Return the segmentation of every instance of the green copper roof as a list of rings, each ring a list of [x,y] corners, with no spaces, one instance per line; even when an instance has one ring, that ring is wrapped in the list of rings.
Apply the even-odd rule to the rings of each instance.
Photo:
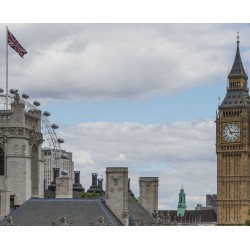
[[[182,216],[180,217],[184,216],[186,210],[186,206],[185,195],[186,195],[184,191],[183,186],[182,186],[181,190],[180,188],[179,199],[177,211],[177,216]]]

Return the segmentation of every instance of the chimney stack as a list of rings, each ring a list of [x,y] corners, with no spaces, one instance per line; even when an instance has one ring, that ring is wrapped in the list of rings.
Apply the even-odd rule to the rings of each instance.
[[[154,211],[158,211],[158,190],[159,182],[158,177],[139,177],[140,197],[140,202],[142,206],[152,214]]]
[[[72,179],[69,177],[56,177],[56,189],[55,198],[73,198],[73,192],[72,185],[73,187]]]
[[[79,191],[84,192],[85,190],[80,183],[80,171],[74,171],[74,178],[73,191]]]
[[[56,178],[59,177],[59,168],[53,168],[53,180],[49,186],[48,187],[49,190],[54,191],[55,191],[56,187]]]
[[[128,212],[128,168],[111,167],[107,167],[109,168],[106,168],[106,204],[110,209],[116,216],[125,226],[129,225]]]

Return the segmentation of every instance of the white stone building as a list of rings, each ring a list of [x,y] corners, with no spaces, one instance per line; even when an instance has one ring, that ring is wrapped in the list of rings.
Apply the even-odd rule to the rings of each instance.
[[[52,150],[49,148],[43,148],[42,151],[44,162],[44,169],[45,189],[48,189],[48,187],[51,183],[53,180],[53,168],[57,167],[59,167],[55,165],[55,159],[58,154],[52,149]],[[62,155],[67,156],[60,159],[58,161],[60,169],[60,173],[63,170],[67,172],[68,174],[67,176],[72,179],[74,179],[74,163],[72,160],[72,153],[70,152],[66,152],[65,150],[61,150]]]

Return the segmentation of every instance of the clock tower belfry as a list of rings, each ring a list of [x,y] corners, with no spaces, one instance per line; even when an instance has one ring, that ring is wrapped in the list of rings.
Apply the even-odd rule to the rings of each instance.
[[[235,59],[231,70],[228,76],[228,83],[226,96],[218,108],[219,110],[216,116],[216,142],[217,164],[217,225],[244,225],[248,217],[248,211],[250,208],[250,101],[247,83],[248,77],[244,69],[240,55],[239,44],[239,35],[237,35],[237,46]]]

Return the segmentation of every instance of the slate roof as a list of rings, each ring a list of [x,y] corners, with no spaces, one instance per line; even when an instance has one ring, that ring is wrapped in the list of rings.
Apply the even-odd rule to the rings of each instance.
[[[136,225],[136,220],[139,220],[139,225],[150,226],[152,225],[153,221],[153,217],[145,208],[141,206],[137,200],[132,196],[129,193],[128,197],[128,201],[129,219],[129,225]]]
[[[242,62],[240,54],[239,45],[239,41],[237,41],[237,45],[236,54],[235,58],[234,63],[230,72],[228,76],[229,79],[237,78],[238,77],[242,77],[246,79],[247,80],[248,78],[245,72]]]
[[[248,89],[228,89],[227,93],[222,103],[219,108],[219,109],[224,108],[239,108],[246,107],[246,106],[250,107],[250,101],[248,91]],[[228,76],[228,79],[241,78],[248,79],[248,77],[244,69],[240,54],[239,43],[239,39],[237,42],[237,46],[235,58],[232,68]]]
[[[249,95],[247,91],[245,90],[228,90],[226,95],[219,109],[224,108],[235,108],[246,107],[246,106],[250,107],[249,100]]]
[[[14,211],[11,215],[13,219],[14,224],[18,224],[22,226],[50,226],[54,224],[58,226],[59,218],[63,216],[66,217],[67,224],[74,226],[85,226],[96,225],[97,221],[97,218],[101,216],[104,217],[105,223],[106,225],[121,226],[121,223],[108,208],[101,199],[28,199],[24,204]],[[4,222],[2,220],[2,225]]]

